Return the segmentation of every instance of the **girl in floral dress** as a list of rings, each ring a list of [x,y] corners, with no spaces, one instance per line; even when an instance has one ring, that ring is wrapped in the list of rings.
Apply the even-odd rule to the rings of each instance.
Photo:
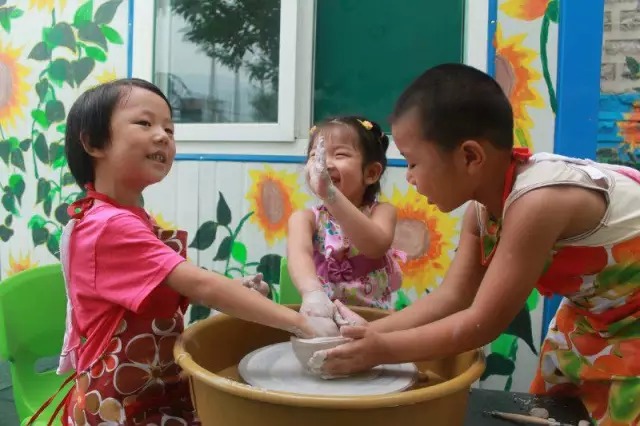
[[[189,300],[206,305],[243,319],[286,330],[304,337],[337,335],[337,326],[330,319],[306,317],[275,303],[246,287],[264,287],[259,277],[235,281],[185,262],[187,238],[185,231],[158,230],[139,203],[143,189],[162,180],[170,170],[176,150],[169,102],[157,87],[143,80],[123,79],[97,86],[81,95],[69,111],[65,147],[69,167],[78,184],[87,190],[86,197],[69,207],[71,219],[64,231],[61,242],[61,258],[69,299],[66,331],[59,372],[75,371],[71,378],[76,384],[63,402],[63,423],[70,425],[111,425],[132,424],[179,425],[198,424],[190,399],[187,378],[183,377],[173,357],[173,345],[183,329],[184,314]]]
[[[332,299],[346,304],[391,309],[391,294],[401,286],[401,273],[395,257],[402,255],[391,247],[395,232],[396,212],[392,205],[378,202],[376,198],[380,190],[380,181],[387,164],[386,156],[389,140],[377,124],[363,117],[347,116],[327,120],[311,129],[308,156],[307,173],[311,189],[323,202],[318,206],[294,213],[289,221],[288,244],[289,273],[302,296],[301,311],[304,315],[334,317],[337,308]]]
[[[462,64],[445,64],[426,71],[399,98],[392,119],[393,139],[409,164],[407,180],[441,210],[448,213],[468,202],[456,256],[440,287],[404,310],[366,326],[342,328],[342,334],[359,340],[317,355],[325,357],[324,374],[337,375],[363,370],[378,364],[425,360],[449,356],[488,344],[504,331],[521,309],[534,286],[545,295],[558,294],[565,296],[542,346],[539,364],[531,388],[532,393],[580,396],[596,424],[611,425],[640,425],[640,172],[634,169],[544,153],[533,155],[526,149],[513,148],[513,114],[508,99],[494,80],[482,72]]]

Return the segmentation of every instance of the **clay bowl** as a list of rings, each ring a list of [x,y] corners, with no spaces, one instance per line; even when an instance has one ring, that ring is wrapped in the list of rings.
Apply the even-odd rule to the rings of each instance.
[[[328,350],[350,341],[351,339],[340,336],[333,337],[322,337],[307,339],[292,337],[290,339],[293,351],[297,359],[306,370],[309,370],[308,362],[315,352],[322,350]]]

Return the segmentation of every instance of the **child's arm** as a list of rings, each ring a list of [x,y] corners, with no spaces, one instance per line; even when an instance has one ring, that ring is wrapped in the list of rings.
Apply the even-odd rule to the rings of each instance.
[[[312,210],[295,211],[290,218],[288,224],[287,259],[289,273],[294,284],[300,293],[303,299],[300,312],[306,315],[333,318],[338,310],[325,293],[317,276],[315,264],[313,260],[313,237],[315,230],[315,218]]]
[[[416,327],[436,321],[470,306],[487,269],[480,262],[480,245],[475,204],[471,203],[467,208],[464,217],[458,246],[452,263],[446,274],[442,284],[429,294],[416,300],[413,304],[398,312],[369,324],[372,329],[379,332],[399,331]]]
[[[340,225],[342,231],[361,254],[373,259],[383,257],[391,246],[394,237],[396,222],[396,208],[389,203],[379,203],[373,210],[369,218],[354,205],[339,191],[334,188],[334,196],[330,199],[325,200],[325,205],[329,211]]]
[[[606,208],[603,198],[595,192],[573,187],[563,188],[558,187],[539,189],[526,194],[510,207],[503,223],[500,243],[472,304],[467,308],[430,324],[407,330],[385,333],[379,333],[374,330],[358,328],[346,329],[344,335],[364,338],[329,351],[325,371],[330,374],[341,374],[362,370],[381,363],[394,363],[441,358],[477,348],[489,343],[502,332],[519,312],[543,271],[553,246],[558,240],[583,233],[597,226]]]
[[[316,317],[312,318],[306,317],[292,310],[277,304],[262,296],[259,292],[250,290],[239,283],[221,275],[204,270],[187,262],[182,262],[166,278],[166,284],[182,295],[197,303],[208,306],[232,316],[245,320],[288,331],[297,335],[308,337],[336,335],[337,328],[332,319]]]

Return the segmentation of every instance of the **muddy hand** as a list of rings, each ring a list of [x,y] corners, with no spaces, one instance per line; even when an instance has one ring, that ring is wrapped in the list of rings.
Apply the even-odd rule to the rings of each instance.
[[[354,312],[341,302],[338,299],[333,302],[337,309],[335,316],[336,323],[339,327],[346,326],[367,326],[368,322],[361,316]]]
[[[315,149],[315,154],[313,158],[309,160],[307,167],[307,171],[309,178],[309,182],[311,189],[320,199],[325,200],[331,196],[334,191],[333,184],[330,178],[328,171],[326,159],[326,150],[325,139],[323,135],[320,135]]]
[[[241,279],[242,285],[250,289],[257,291],[266,297],[269,293],[269,285],[263,281],[263,276],[262,272],[252,276],[246,276]]]

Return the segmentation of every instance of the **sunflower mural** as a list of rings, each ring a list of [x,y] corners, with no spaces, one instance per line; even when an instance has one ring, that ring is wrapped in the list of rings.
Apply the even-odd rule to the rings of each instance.
[[[64,9],[68,0],[29,0],[29,8],[37,10],[51,11],[55,9],[55,8]]]
[[[27,93],[31,87],[26,80],[31,70],[20,62],[23,55],[22,49],[5,43],[0,38],[0,128],[3,132],[14,127],[17,119],[24,119],[24,111],[27,105]]]
[[[532,63],[537,56],[536,51],[522,45],[526,37],[524,33],[515,35],[505,39],[499,24],[495,36],[496,55],[495,60],[495,77],[510,101],[513,109],[514,117],[514,140],[517,146],[532,147],[530,131],[533,127],[533,122],[527,109],[531,107],[542,108],[546,105],[537,90],[533,87],[533,83],[540,80],[541,74],[534,68]]]
[[[395,185],[391,197],[380,197],[385,201],[394,205],[397,210],[397,223],[393,246],[407,254],[407,262],[400,263],[403,274],[403,295],[414,295],[418,297],[438,285],[438,279],[444,276],[452,259],[451,252],[455,246],[455,240],[457,233],[458,218],[441,212],[433,205],[428,204],[427,200],[411,186],[404,194]]]
[[[32,260],[32,256],[30,251],[23,255],[21,251],[15,258],[10,252],[9,257],[9,267],[6,273],[6,277],[10,276],[15,275],[21,272],[29,269],[38,266],[38,263]]]
[[[251,187],[245,198],[250,201],[251,207],[254,213],[250,220],[261,229],[269,246],[286,236],[288,220],[293,212],[303,208],[310,199],[308,195],[300,190],[297,173],[283,170],[278,171],[267,165],[261,170],[248,170],[252,183]]]
[[[633,153],[640,148],[640,101],[636,100],[632,105],[631,111],[623,114],[623,119],[617,122],[617,126],[619,131],[618,135],[622,138],[622,146],[627,153]]]

